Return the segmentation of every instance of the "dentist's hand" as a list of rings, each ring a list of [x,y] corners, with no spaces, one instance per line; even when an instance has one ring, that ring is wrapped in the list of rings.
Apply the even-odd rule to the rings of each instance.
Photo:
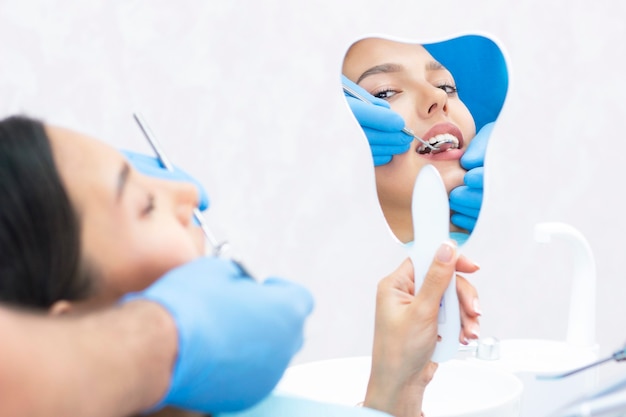
[[[369,104],[361,101],[344,92],[345,97],[352,111],[367,137],[373,157],[375,166],[383,165],[390,162],[393,155],[400,154],[407,152],[413,139],[413,137],[401,131],[405,126],[405,122],[399,114],[390,109],[389,103],[384,100],[374,97],[361,87],[342,75],[342,82],[373,103]]]
[[[493,128],[494,122],[485,125],[476,135],[470,143],[468,148],[460,160],[461,166],[468,171],[464,177],[464,185],[454,188],[450,194],[450,208],[454,212],[451,217],[451,222],[455,225],[471,232],[474,228],[482,205],[483,195],[484,159],[490,135]]]
[[[154,301],[165,307],[174,318],[178,331],[178,355],[173,371],[170,388],[159,406],[169,405],[205,413],[240,410],[252,406],[270,393],[282,376],[294,354],[299,350],[303,342],[303,326],[314,305],[311,294],[302,286],[277,278],[268,278],[262,284],[243,276],[233,263],[224,259],[203,257],[169,272],[144,291],[127,295],[122,301],[141,299]]]
[[[132,166],[143,174],[154,177],[169,180],[188,182],[194,184],[198,190],[200,199],[198,207],[202,212],[209,207],[209,200],[206,191],[200,182],[190,175],[177,167],[171,172],[161,166],[158,160],[154,157],[126,150],[121,150]]]

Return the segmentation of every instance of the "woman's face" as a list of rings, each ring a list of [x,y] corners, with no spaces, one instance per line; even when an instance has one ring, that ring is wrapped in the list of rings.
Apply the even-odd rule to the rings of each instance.
[[[148,177],[132,168],[122,154],[106,144],[72,131],[56,127],[47,126],[46,131],[50,140],[56,165],[81,224],[81,243],[82,257],[96,273],[94,296],[82,303],[90,307],[114,302],[123,294],[144,289],[170,269],[204,254],[204,239],[201,230],[192,220],[192,212],[198,201],[197,189],[193,185]]]
[[[475,125],[470,112],[458,96],[453,76],[428,53],[424,47],[418,44],[410,44],[382,39],[370,38],[355,43],[348,52],[344,61],[343,74],[373,95],[388,101],[392,109],[402,116],[406,124],[417,136],[427,140],[438,134],[449,133],[457,137],[460,148],[436,154],[421,154],[417,152],[420,142],[413,140],[409,151],[403,154],[394,155],[390,163],[375,168],[378,196],[387,221],[398,238],[405,242],[413,240],[413,231],[411,217],[411,205],[413,188],[416,177],[422,167],[427,164],[433,164],[441,174],[448,193],[457,186],[462,185],[465,172],[458,161],[475,135]]]

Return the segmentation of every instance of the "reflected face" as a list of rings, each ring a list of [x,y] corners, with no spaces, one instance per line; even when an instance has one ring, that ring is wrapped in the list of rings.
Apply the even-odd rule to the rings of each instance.
[[[346,55],[343,66],[343,74],[374,96],[388,101],[392,109],[402,116],[407,127],[424,140],[428,140],[439,134],[451,134],[459,140],[459,149],[453,149],[437,154],[421,154],[417,152],[420,144],[417,140],[413,141],[408,152],[393,156],[391,162],[375,168],[378,195],[385,217],[394,233],[402,242],[413,241],[413,229],[411,217],[411,205],[414,182],[421,168],[426,164],[433,164],[440,172],[448,194],[454,188],[463,184],[463,177],[466,171],[460,166],[459,160],[476,133],[474,121],[468,109],[458,96],[454,80],[450,72],[434,59],[423,46],[375,38],[370,38],[354,43]],[[451,225],[451,231],[460,231],[455,226]]]
[[[148,177],[133,169],[121,153],[106,144],[70,130],[47,126],[46,131],[50,140],[56,165],[81,224],[81,246],[82,256],[96,273],[94,296],[82,304],[93,306],[115,302],[123,294],[144,289],[170,269],[204,254],[204,239],[200,229],[192,222],[192,212],[198,201],[197,190],[193,185]]]

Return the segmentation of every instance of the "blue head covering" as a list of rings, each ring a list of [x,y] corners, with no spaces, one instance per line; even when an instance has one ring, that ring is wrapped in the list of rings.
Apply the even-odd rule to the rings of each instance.
[[[444,41],[423,45],[428,52],[451,72],[455,80],[458,90],[460,99],[465,103],[473,117],[478,131],[486,124],[495,121],[501,110],[505,99],[508,87],[508,73],[505,60],[501,50],[493,41],[485,37],[477,35],[467,35]]]

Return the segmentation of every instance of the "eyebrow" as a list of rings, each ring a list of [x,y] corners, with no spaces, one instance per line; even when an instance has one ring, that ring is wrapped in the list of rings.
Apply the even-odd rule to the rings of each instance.
[[[122,167],[118,175],[117,189],[116,200],[119,202],[122,197],[125,188],[127,183],[130,172],[130,166],[126,161]]]
[[[394,63],[385,63],[370,68],[361,74],[356,83],[358,84],[365,78],[372,75],[383,73],[391,73],[403,71],[405,69],[402,65]],[[429,61],[425,66],[427,71],[434,71],[439,70],[446,69],[442,64],[437,61]]]

